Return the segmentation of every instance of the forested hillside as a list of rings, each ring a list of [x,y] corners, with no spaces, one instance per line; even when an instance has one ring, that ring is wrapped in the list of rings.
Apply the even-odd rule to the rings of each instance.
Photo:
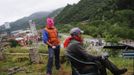
[[[83,29],[84,29],[85,33],[88,34],[93,35],[91,36],[98,37],[96,36],[101,35],[101,37],[110,37],[108,38],[115,37],[129,39],[134,39],[134,5],[134,0],[82,0],[77,4],[71,5],[67,5],[59,15],[55,18],[57,23],[61,24],[65,24],[69,26],[63,26],[63,25],[59,27],[64,27],[69,28],[67,29],[63,29],[60,31],[65,31],[72,27],[77,26],[78,26]]]
[[[55,17],[65,8],[63,7],[61,8],[59,8],[55,10],[47,16],[51,17]]]

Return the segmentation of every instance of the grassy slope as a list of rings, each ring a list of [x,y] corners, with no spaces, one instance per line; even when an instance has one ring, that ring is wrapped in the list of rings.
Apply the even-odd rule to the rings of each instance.
[[[45,74],[47,61],[47,56],[42,56],[41,59],[41,64],[30,64],[29,61],[28,56],[9,56],[8,55],[7,60],[3,61],[0,61],[0,75],[7,75],[7,69],[12,68],[10,67],[21,66],[26,70],[18,72],[14,75],[41,75]],[[116,64],[119,68],[126,67],[128,68],[128,72],[124,75],[130,75],[130,74],[133,70],[133,61],[130,59],[126,59],[117,57],[115,58],[110,58],[111,61]],[[62,68],[60,72],[58,72],[55,68],[54,66],[53,70],[53,74],[56,75],[70,75],[71,72],[70,67],[70,66],[66,61],[63,65],[62,63]],[[108,70],[108,75],[112,75],[111,74]]]
[[[29,60],[29,56],[27,55],[17,56],[19,55],[4,55],[6,56],[6,60],[2,61],[0,61],[0,75],[7,75],[8,69],[16,66],[22,66],[23,69],[24,67],[24,71],[17,72],[15,75],[44,75],[46,70],[47,58],[49,57],[45,56],[40,56],[41,60],[41,63],[39,64],[30,64]],[[133,71],[133,60],[131,59],[126,59],[118,57],[115,58],[111,57],[110,56],[110,60],[114,63],[120,68],[122,67],[126,67],[128,68],[128,72],[124,75],[132,75],[129,73]],[[68,63],[66,61],[63,65],[62,63],[62,68],[59,72],[55,70],[55,66],[53,69],[53,74],[56,75],[70,75],[71,73],[70,64],[66,64]],[[23,47],[18,47],[14,48],[10,48],[4,51],[7,53],[7,52],[10,53],[25,53],[29,52],[27,48]],[[39,48],[39,52],[42,53],[47,53],[47,47],[43,45],[40,45]],[[64,48],[62,48],[61,51],[61,55],[64,55]],[[83,36],[86,38],[90,38],[90,36]],[[112,75],[109,71],[108,74],[108,75]],[[64,40],[62,37],[62,41]]]

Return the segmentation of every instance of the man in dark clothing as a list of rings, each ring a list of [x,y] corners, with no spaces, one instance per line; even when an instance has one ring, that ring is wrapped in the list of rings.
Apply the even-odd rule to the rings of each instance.
[[[64,47],[68,47],[66,49],[67,53],[76,58],[83,61],[89,62],[93,61],[91,62],[98,62],[96,63],[100,65],[100,67],[101,75],[107,75],[106,72],[106,68],[110,70],[113,74],[114,75],[119,75],[123,74],[128,70],[124,68],[125,69],[118,69],[112,62],[108,60],[109,59],[104,56],[95,56],[88,54],[84,48],[83,49],[82,43],[83,45],[83,40],[81,34],[83,31],[81,29],[77,28],[72,28],[70,32],[71,36],[66,39],[64,43]]]

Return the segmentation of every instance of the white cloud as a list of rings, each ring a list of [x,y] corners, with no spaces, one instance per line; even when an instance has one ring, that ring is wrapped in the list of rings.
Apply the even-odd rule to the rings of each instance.
[[[5,22],[9,22],[14,21],[25,16],[27,16],[35,12],[42,11],[50,11],[55,9],[58,8],[66,6],[67,4],[71,4],[76,3],[81,0],[0,0],[0,25],[4,23]]]

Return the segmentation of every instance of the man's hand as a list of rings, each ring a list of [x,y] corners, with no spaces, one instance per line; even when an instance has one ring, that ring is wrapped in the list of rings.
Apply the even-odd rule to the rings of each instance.
[[[52,46],[53,49],[57,48],[55,47],[57,46]]]
[[[103,53],[101,57],[103,60],[104,60],[109,57],[108,53]]]

